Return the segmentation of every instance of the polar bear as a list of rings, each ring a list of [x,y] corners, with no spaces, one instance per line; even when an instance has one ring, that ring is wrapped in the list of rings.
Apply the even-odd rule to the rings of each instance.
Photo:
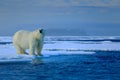
[[[13,37],[13,44],[16,49],[17,53],[20,54],[28,54],[28,53],[24,51],[27,49],[31,50],[29,52],[30,55],[37,55],[42,56],[41,51],[43,46],[44,36],[44,30],[43,29],[39,29],[37,30],[36,30],[32,32],[24,30],[21,30],[15,33],[15,35]],[[36,54],[35,52],[36,50]]]

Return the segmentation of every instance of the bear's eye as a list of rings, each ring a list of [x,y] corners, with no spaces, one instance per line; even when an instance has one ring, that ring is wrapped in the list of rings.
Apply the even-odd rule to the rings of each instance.
[[[38,31],[40,32],[41,34],[43,30],[42,29]]]

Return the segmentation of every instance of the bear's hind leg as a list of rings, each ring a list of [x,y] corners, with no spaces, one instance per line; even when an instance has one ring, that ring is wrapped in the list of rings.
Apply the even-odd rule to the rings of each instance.
[[[19,47],[16,47],[16,50],[18,54],[23,54],[23,50]]]
[[[17,46],[16,47],[17,53],[20,54],[29,54],[25,52],[25,50]]]
[[[21,52],[24,54],[28,55],[28,53],[24,51],[26,50],[22,49],[21,48]]]

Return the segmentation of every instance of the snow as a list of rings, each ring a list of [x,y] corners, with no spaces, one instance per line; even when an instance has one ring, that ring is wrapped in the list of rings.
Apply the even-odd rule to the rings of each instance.
[[[52,55],[61,55],[78,54],[87,54],[85,55],[91,54],[95,54],[95,51],[120,51],[120,42],[113,42],[108,40],[112,40],[111,39],[113,40],[120,39],[120,37],[119,36],[113,37],[114,36],[106,37],[86,37],[88,36],[81,37],[73,36],[69,37],[71,36],[64,37],[66,36],[59,37],[55,36],[57,37],[50,36],[45,38],[45,43],[43,48],[42,53],[44,56],[45,57],[50,57]],[[29,61],[35,58],[35,56],[27,55],[20,55],[16,54],[15,48],[14,47],[12,43],[7,43],[9,44],[0,44],[0,62],[2,62],[6,61],[6,62],[10,61],[14,62],[15,61]],[[12,42],[12,37],[0,37],[0,41],[1,43],[4,42]],[[108,41],[91,41],[94,40],[100,40],[102,39],[107,39]],[[92,40],[90,41],[79,41],[81,40]],[[30,51],[28,50],[27,50],[28,52]]]

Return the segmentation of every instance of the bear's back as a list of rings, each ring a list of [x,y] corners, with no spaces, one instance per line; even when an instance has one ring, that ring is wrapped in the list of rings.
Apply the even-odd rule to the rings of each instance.
[[[16,44],[24,44],[28,43],[29,37],[29,36],[31,32],[23,30],[19,30],[21,31],[16,32],[14,36],[13,37],[13,43]]]
[[[14,38],[27,38],[31,32],[23,30],[19,30],[21,31],[16,32],[14,36]]]

